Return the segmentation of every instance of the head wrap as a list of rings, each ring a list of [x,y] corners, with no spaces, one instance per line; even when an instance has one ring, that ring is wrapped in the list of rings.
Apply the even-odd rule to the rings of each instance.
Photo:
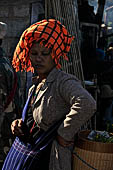
[[[53,59],[54,59],[57,66],[59,68],[61,67],[59,63],[59,60],[62,55],[65,60],[67,60],[68,59],[66,55],[68,51],[69,53],[71,43],[74,37],[70,35],[65,27],[58,21],[54,19],[50,19],[48,20],[43,20],[39,22],[35,23],[25,30],[22,35],[14,53],[13,59],[12,61],[13,67],[17,70],[15,71],[24,70],[29,71],[33,71],[33,68],[31,64],[29,55],[29,51],[34,42],[37,42],[46,47],[51,49],[51,55]]]

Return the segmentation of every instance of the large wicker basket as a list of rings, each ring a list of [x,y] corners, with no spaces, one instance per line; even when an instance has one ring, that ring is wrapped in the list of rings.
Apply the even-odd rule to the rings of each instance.
[[[106,143],[91,141],[87,139],[87,137],[90,131],[81,131],[78,136],[78,140],[76,144],[75,145],[73,157],[73,170],[113,170],[113,144],[111,143]]]

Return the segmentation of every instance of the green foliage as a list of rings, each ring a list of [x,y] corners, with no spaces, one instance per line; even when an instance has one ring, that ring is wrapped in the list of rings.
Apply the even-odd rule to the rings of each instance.
[[[93,141],[101,142],[106,143],[113,143],[113,136],[111,136],[108,138],[107,138],[104,136],[100,134],[98,134],[94,137]]]

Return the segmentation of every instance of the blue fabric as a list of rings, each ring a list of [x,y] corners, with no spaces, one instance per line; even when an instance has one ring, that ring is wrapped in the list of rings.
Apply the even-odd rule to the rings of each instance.
[[[105,54],[104,50],[97,48],[96,51],[97,60],[102,61],[105,59]]]
[[[31,166],[33,169],[37,163],[39,159],[40,155],[39,152],[41,151],[37,149],[37,146],[31,146],[33,145],[23,143],[18,137],[17,137],[14,142],[6,159],[4,163],[4,165],[2,169],[5,170],[24,170],[28,169],[27,170],[31,169]]]
[[[32,95],[32,92],[30,96],[29,96],[23,109],[22,115],[22,119],[24,122],[25,118],[27,111],[28,105]]]

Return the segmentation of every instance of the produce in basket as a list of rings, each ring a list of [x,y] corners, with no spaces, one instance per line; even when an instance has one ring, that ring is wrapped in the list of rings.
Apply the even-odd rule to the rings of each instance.
[[[89,134],[87,138],[90,140],[99,142],[108,143],[113,143],[113,133],[110,133],[106,131],[100,131],[92,130]]]

